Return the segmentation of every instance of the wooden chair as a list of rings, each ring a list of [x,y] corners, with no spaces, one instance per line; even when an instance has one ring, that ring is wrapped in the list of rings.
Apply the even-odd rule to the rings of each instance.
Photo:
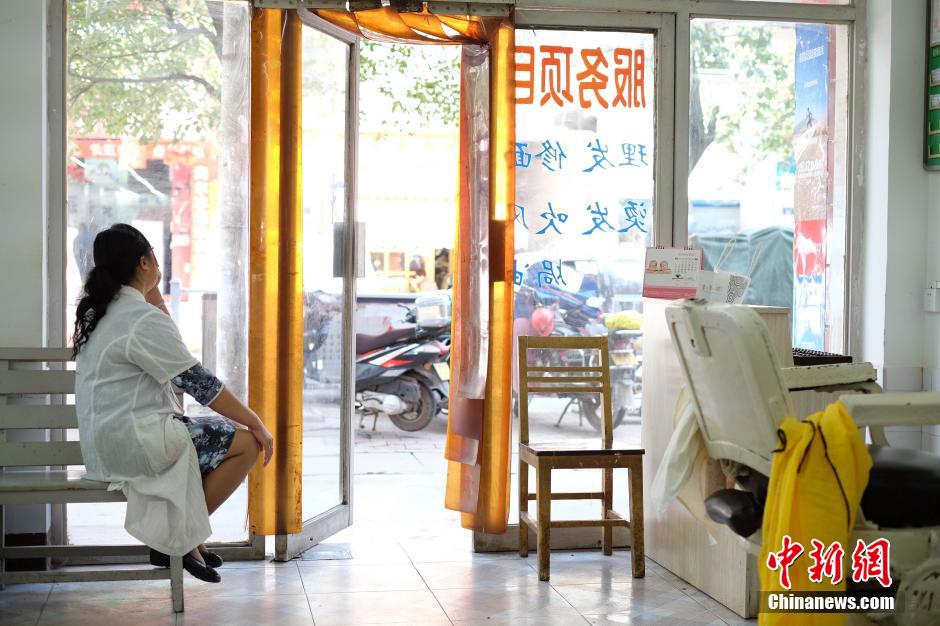
[[[0,348],[0,589],[11,583],[100,581],[169,579],[174,612],[183,612],[182,557],[170,557],[170,568],[157,568],[150,566],[95,570],[3,571],[6,559],[62,559],[106,556],[139,557],[142,562],[147,562],[149,547],[142,545],[86,545],[5,546],[3,505],[65,503],[122,502],[126,499],[121,491],[107,491],[108,483],[84,479],[85,470],[69,469],[65,466],[83,465],[79,441],[24,441],[25,437],[8,438],[7,433],[40,429],[77,429],[75,405],[14,403],[21,396],[74,394],[76,372],[68,370],[40,369],[41,363],[64,363],[71,360],[71,350],[50,348]]]
[[[540,581],[549,581],[550,533],[552,528],[602,527],[602,547],[604,555],[611,555],[613,546],[613,528],[620,526],[630,528],[632,535],[632,575],[637,579],[645,575],[642,475],[643,449],[618,447],[613,444],[608,342],[607,337],[536,337],[520,336],[518,340],[520,438],[519,453],[519,552],[522,557],[528,557],[528,532],[531,527],[536,534]],[[576,441],[534,444],[529,443],[528,400],[529,394],[600,394],[603,428],[601,441]],[[595,468],[603,470],[601,492],[552,493],[551,472],[556,469],[576,469]],[[544,350],[597,350],[600,356],[598,365],[529,365],[528,358],[529,349]],[[601,519],[551,521],[551,500],[601,500]],[[630,520],[613,511],[613,471],[616,467],[629,469]],[[528,493],[528,466],[535,467],[537,484],[536,493]],[[529,500],[537,500],[537,517],[534,521],[528,514]]]

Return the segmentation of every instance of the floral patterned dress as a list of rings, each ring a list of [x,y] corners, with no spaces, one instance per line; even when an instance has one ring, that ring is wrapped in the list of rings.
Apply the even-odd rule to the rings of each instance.
[[[227,455],[237,429],[231,421],[221,415],[191,417],[183,415],[175,415],[187,428],[195,448],[201,473],[203,478],[218,467]],[[223,383],[201,364],[197,364],[172,379],[173,384],[182,389],[204,406],[211,404],[223,390]]]

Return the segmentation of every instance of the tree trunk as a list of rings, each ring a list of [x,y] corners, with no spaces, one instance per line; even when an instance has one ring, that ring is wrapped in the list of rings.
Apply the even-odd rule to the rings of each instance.
[[[248,302],[247,293],[249,178],[249,96],[250,8],[243,3],[223,2],[222,73],[220,139],[221,148],[220,169],[220,281],[218,295],[217,361],[219,378],[225,382],[231,392],[247,402],[247,376]]]
[[[690,135],[689,158],[689,175],[693,171],[705,150],[714,140],[715,133],[716,118],[713,114],[706,127],[704,112],[702,108],[700,90],[700,80],[693,66],[690,95]]]

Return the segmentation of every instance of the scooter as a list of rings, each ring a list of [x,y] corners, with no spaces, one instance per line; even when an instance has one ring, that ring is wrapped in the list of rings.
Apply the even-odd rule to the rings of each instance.
[[[515,298],[516,313],[528,314],[532,328],[541,336],[582,336],[597,332],[597,323],[603,312],[597,305],[597,297],[592,295],[592,285],[582,284],[582,289],[577,292],[566,291],[551,285],[538,285],[524,284],[518,288]],[[599,398],[592,394],[562,394],[557,395],[569,400],[555,424],[558,428],[571,408],[576,405],[582,418],[598,431],[602,431],[601,408]],[[553,358],[559,361],[540,365],[584,366],[585,354],[578,350],[565,350],[553,353]],[[620,407],[619,394],[615,394],[615,407],[619,407],[612,416],[612,427],[616,429],[623,421],[627,412],[626,407]]]
[[[450,316],[448,304],[447,318],[437,317],[432,324],[428,325],[417,319],[417,312],[422,308],[418,298],[414,308],[409,308],[404,320],[415,326],[389,330],[377,335],[356,334],[356,409],[360,414],[360,429],[366,417],[373,416],[373,431],[380,415],[387,415],[395,426],[402,430],[412,432],[424,429],[436,415],[447,409],[449,393]]]
[[[318,290],[304,294],[304,324],[303,339],[304,361],[304,375],[305,381],[323,381],[323,356],[327,340],[333,327],[333,320],[340,317],[342,310],[342,301],[340,296]]]

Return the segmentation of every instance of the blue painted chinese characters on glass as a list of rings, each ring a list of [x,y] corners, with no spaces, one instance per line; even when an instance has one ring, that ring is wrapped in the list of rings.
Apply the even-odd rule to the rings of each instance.
[[[607,166],[614,167],[613,163],[607,157],[608,148],[606,146],[602,146],[598,138],[595,137],[595,140],[586,146],[591,149],[594,164],[581,171],[588,172],[592,172],[596,168],[606,169]]]
[[[563,266],[561,260],[553,261],[544,259],[533,264],[527,264],[521,271],[518,267],[516,259],[513,263],[513,268],[514,284],[521,287],[525,281],[525,276],[524,272],[530,275],[530,283],[536,283],[533,285],[529,284],[538,288],[554,284],[567,286],[562,270]]]
[[[584,235],[590,235],[599,230],[602,232],[611,232],[617,230],[611,225],[607,219],[608,211],[607,207],[601,207],[599,202],[594,202],[594,206],[589,205],[586,209],[592,217],[593,225],[589,230],[583,232]]]
[[[543,149],[534,156],[540,159],[542,165],[549,171],[554,172],[562,169],[562,160],[567,156],[559,142],[555,140],[554,147],[549,139],[541,143]]]
[[[544,234],[550,227],[558,234],[562,234],[555,222],[556,220],[563,224],[568,220],[568,214],[560,211],[557,214],[549,201],[548,206],[548,211],[541,213],[541,217],[547,221],[546,225],[540,230],[535,232],[538,234]]]
[[[625,216],[625,227],[617,231],[621,233],[625,233],[635,228],[644,233],[648,233],[645,223],[647,215],[647,211],[646,206],[642,203],[638,205],[635,201],[629,200],[623,208]]]

